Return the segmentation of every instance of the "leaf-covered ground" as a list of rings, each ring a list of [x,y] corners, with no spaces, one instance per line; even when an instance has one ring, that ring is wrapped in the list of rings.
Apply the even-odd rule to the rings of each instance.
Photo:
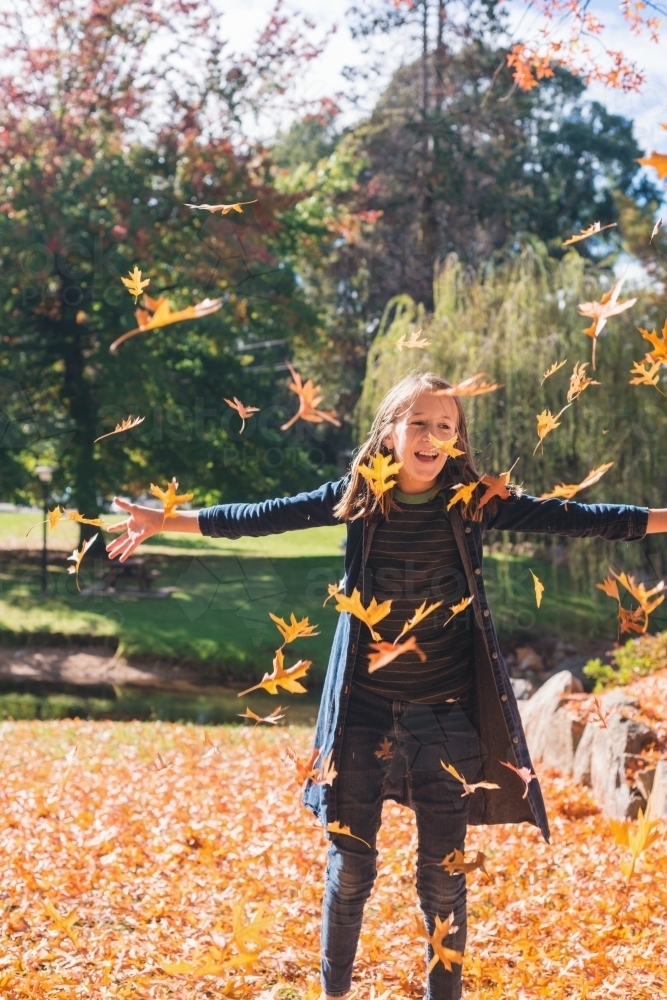
[[[5,722],[0,727],[3,782],[0,791],[0,993],[9,998],[152,998],[257,997],[261,1000],[312,1000],[319,995],[318,958],[320,911],[327,842],[314,818],[300,806],[294,768],[284,754],[288,745],[307,758],[313,734],[309,728],[201,728],[169,723]],[[467,998],[551,997],[566,1000],[617,997],[653,1000],[667,991],[667,859],[664,835],[641,859],[628,895],[618,865],[628,852],[615,844],[608,825],[588,795],[552,772],[541,773],[554,833],[549,846],[531,826],[471,828],[467,849],[485,851],[492,884],[478,871],[469,877],[470,933],[464,971]],[[366,912],[355,976],[359,1000],[388,991],[388,999],[423,997],[424,965],[422,945],[414,932],[417,901],[414,880],[415,829],[412,812],[388,802],[380,835],[379,876]],[[667,717],[667,681],[649,680],[651,709]]]

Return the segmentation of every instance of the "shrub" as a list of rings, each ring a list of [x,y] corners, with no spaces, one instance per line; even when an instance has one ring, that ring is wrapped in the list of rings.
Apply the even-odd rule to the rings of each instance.
[[[595,681],[595,691],[627,684],[636,677],[645,676],[657,670],[667,667],[667,630],[655,635],[645,635],[630,640],[614,651],[611,658],[613,664],[606,664],[598,658],[590,660],[584,668],[585,675]]]

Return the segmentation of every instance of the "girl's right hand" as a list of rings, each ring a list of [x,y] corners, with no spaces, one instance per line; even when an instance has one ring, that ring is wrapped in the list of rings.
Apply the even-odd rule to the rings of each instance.
[[[114,500],[115,505],[129,514],[128,518],[111,526],[106,530],[110,532],[126,532],[118,538],[109,543],[106,547],[109,558],[113,559],[119,556],[119,561],[124,563],[141,543],[151,536],[157,534],[163,529],[164,519],[164,512],[158,509],[146,507],[129,502],[116,496]]]

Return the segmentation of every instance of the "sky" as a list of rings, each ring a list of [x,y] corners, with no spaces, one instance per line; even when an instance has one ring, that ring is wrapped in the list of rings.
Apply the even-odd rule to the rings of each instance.
[[[636,38],[631,35],[620,13],[618,0],[594,0],[590,7],[606,25],[605,39],[609,48],[618,48],[639,64],[646,74],[647,81],[640,95],[611,91],[598,84],[589,88],[591,97],[604,103],[611,111],[634,120],[636,137],[641,147],[649,153],[654,148],[667,153],[667,133],[660,128],[660,122],[667,122],[667,23],[660,44],[652,43],[646,35]],[[346,18],[346,11],[351,5],[351,0],[284,0],[284,10],[305,13],[323,32],[336,26],[337,30],[330,38],[323,54],[315,60],[299,82],[298,89],[304,98],[331,97],[345,88],[346,83],[341,74],[345,65],[362,65],[365,58],[360,44],[351,37]],[[225,17],[225,22],[232,47],[239,50],[251,48],[253,39],[264,24],[275,0],[216,0]],[[517,38],[534,32],[538,25],[537,17],[522,0],[508,0],[509,24]],[[344,117],[346,125],[372,106],[373,99],[382,88],[383,78],[365,87],[364,99],[358,111],[347,107]],[[385,81],[407,52],[396,46],[388,57]]]

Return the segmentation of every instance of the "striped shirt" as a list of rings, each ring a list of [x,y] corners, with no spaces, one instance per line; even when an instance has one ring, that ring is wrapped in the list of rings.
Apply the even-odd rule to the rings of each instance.
[[[395,489],[394,498],[400,509],[378,524],[373,537],[366,567],[365,605],[374,596],[378,602],[392,599],[391,612],[374,627],[384,641],[393,642],[421,604],[442,601],[442,605],[411,630],[426,658],[422,663],[415,652],[404,653],[390,663],[368,674],[368,660],[372,636],[367,626],[362,624],[353,677],[354,684],[386,697],[428,704],[464,696],[472,684],[472,611],[468,610],[455,617],[443,628],[451,614],[450,607],[469,593],[462,561],[445,508],[446,502],[441,492],[407,495]]]

